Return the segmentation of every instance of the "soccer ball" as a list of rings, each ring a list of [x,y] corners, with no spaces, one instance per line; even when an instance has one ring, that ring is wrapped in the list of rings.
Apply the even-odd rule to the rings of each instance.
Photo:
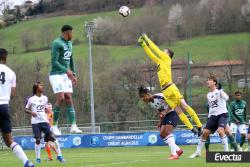
[[[120,14],[124,17],[126,17],[130,15],[130,9],[126,6],[121,6],[119,10],[119,14]]]

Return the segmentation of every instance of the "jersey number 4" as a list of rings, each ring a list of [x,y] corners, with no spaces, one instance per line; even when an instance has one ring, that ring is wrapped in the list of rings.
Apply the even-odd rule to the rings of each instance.
[[[0,75],[0,80],[1,84],[4,84],[5,82],[5,72],[1,72]]]

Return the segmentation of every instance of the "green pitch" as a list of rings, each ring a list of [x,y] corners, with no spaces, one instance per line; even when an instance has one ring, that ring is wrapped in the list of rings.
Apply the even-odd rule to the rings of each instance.
[[[42,150],[42,163],[35,166],[40,167],[102,167],[155,167],[159,166],[176,167],[195,167],[204,166],[221,167],[219,166],[236,167],[237,165],[241,165],[241,167],[249,166],[250,164],[245,163],[239,164],[209,164],[205,162],[205,152],[203,152],[202,158],[189,159],[188,156],[194,152],[196,146],[182,146],[184,153],[179,160],[167,160],[168,155],[170,154],[168,146],[160,146],[158,147],[130,147],[108,148],[93,148],[71,149],[62,149],[65,158],[67,162],[62,164],[55,160],[51,161],[46,161],[45,158],[47,157],[45,152],[46,151]],[[6,150],[4,151],[0,151],[0,162],[1,166],[6,167],[22,167],[21,163],[14,156],[10,151]],[[34,151],[25,151],[33,162],[35,158]],[[210,150],[222,150],[222,145],[212,145]]]

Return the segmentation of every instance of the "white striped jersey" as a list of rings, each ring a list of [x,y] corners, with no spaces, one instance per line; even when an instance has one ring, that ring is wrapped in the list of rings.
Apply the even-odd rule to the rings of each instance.
[[[207,95],[207,99],[209,107],[209,115],[208,117],[212,116],[210,115],[215,115],[215,116],[225,113],[229,112],[228,111],[226,106],[226,102],[228,99],[228,95],[222,90],[215,89],[215,91],[211,92],[210,91]]]
[[[14,72],[7,66],[4,64],[0,64],[0,105],[3,104],[9,104],[10,99],[11,95],[11,89],[12,87],[16,87],[16,76]]]
[[[160,111],[160,112],[165,110],[169,110],[169,107],[165,100],[165,99],[162,93],[156,93],[158,94],[154,94],[153,97],[153,102],[149,102],[149,103],[151,106],[152,107]]]

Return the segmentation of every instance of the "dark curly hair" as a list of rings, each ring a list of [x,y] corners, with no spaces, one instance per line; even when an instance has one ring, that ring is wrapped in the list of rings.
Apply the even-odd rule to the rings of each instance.
[[[141,97],[143,97],[143,95],[149,93],[150,92],[149,89],[146,88],[142,86],[138,88],[140,98]]]

